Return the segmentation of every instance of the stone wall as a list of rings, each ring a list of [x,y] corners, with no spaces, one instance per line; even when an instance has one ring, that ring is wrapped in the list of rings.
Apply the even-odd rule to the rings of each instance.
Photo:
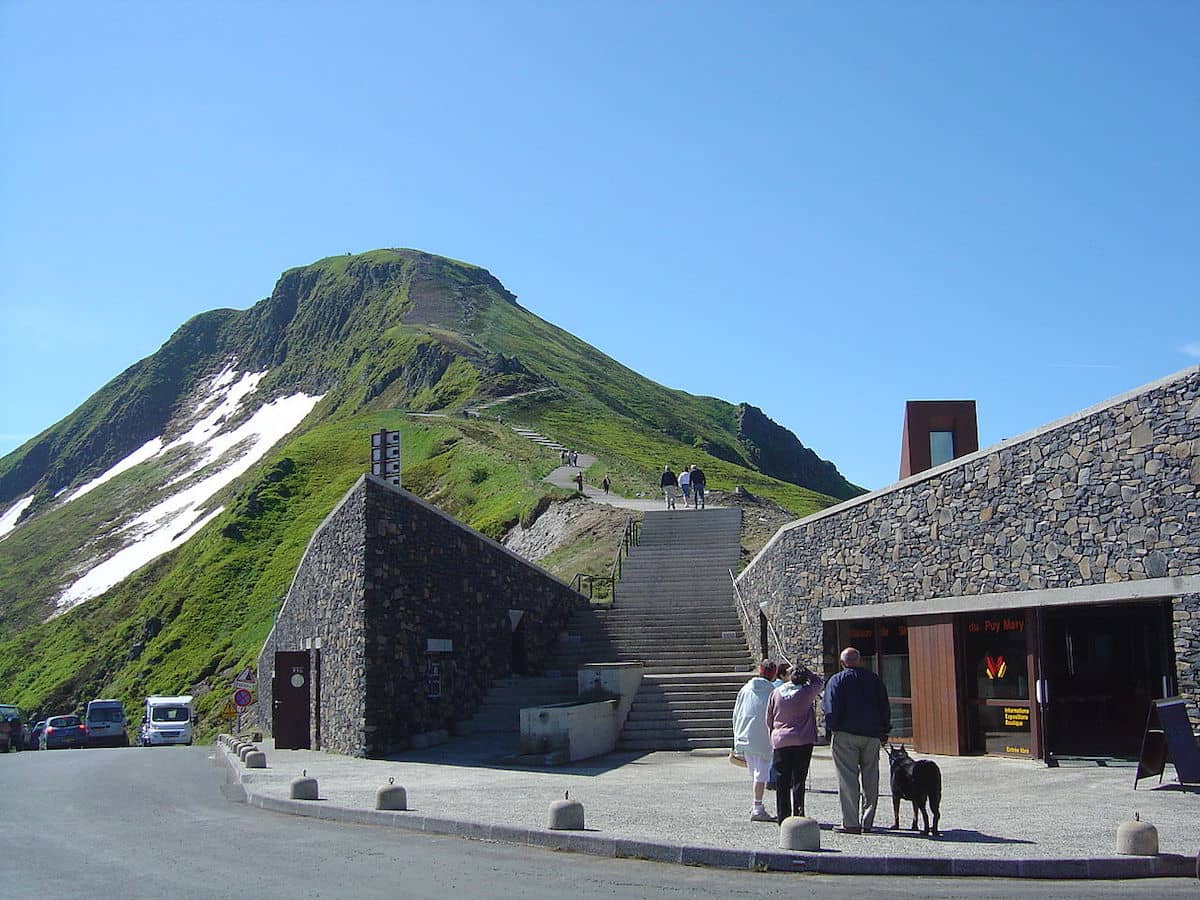
[[[366,601],[367,730],[366,755],[379,756],[407,748],[412,734],[449,729],[471,717],[494,680],[510,673],[512,633],[509,610],[522,610],[519,627],[531,670],[548,658],[571,613],[584,599],[564,583],[481,534],[466,527],[410,494],[369,478]],[[431,660],[440,667],[440,697],[429,697],[427,670]],[[427,654],[428,639],[449,639],[454,647],[452,653]]]
[[[1054,590],[1092,585],[1118,585],[1150,580],[1175,590],[1164,593],[1174,604],[1174,643],[1180,688],[1191,701],[1193,717],[1200,723],[1200,611],[1194,586],[1200,571],[1200,369],[1193,368],[1118,399],[803,519],[780,531],[739,577],[739,588],[752,605],[765,601],[767,614],[781,632],[786,649],[816,668],[821,664],[822,608]],[[745,621],[747,637],[757,638],[757,622]]]
[[[321,748],[359,756],[380,756],[406,749],[415,735],[451,729],[471,717],[494,680],[510,673],[513,635],[509,610],[522,610],[519,629],[530,664],[547,659],[572,610],[584,600],[569,586],[411,494],[372,476],[363,476],[315,533],[259,660],[260,703],[270,711],[270,683],[275,650],[302,650],[319,639],[321,650]],[[429,640],[450,641],[451,652],[429,652]],[[429,679],[431,661],[439,668],[436,679]]]
[[[258,711],[264,728],[271,730],[272,683],[275,650],[295,651],[320,647],[321,748],[349,754],[356,754],[366,741],[364,647],[365,643],[364,592],[366,516],[365,485],[360,480],[314,532],[277,619],[258,659]],[[311,719],[315,727],[318,699],[314,693]]]

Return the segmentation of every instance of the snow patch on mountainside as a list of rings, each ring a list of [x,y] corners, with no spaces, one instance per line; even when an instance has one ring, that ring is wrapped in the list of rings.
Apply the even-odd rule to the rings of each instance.
[[[128,469],[157,455],[163,450],[163,442],[160,436],[152,439],[143,445],[96,478],[82,485],[69,495],[64,502],[68,502],[78,498],[90,492]]]
[[[31,495],[20,499],[0,516],[0,540],[2,540],[16,527],[17,521],[28,506],[33,502],[34,496]]]
[[[215,494],[253,466],[275,444],[302,421],[322,397],[300,393],[264,404],[238,427],[225,431],[221,430],[256,387],[267,372],[240,374],[227,367],[209,383],[207,392],[197,404],[192,416],[198,417],[186,433],[168,442],[161,437],[153,439],[71,494],[68,503],[133,466],[186,444],[194,447],[194,456],[188,469],[168,483],[168,487],[200,475],[200,480],[187,485],[121,527],[128,544],[106,559],[94,561],[89,571],[67,588],[56,600],[57,615],[107,591],[145,564],[184,543],[222,511],[223,507],[207,509],[206,504]]]

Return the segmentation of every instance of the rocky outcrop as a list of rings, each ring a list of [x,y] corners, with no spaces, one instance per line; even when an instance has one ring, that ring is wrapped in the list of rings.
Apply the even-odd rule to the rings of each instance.
[[[803,445],[795,435],[772,420],[756,407],[742,402],[738,407],[738,435],[752,464],[765,474],[841,499],[849,499],[864,493],[863,489],[848,482],[838,471],[833,463],[822,459],[814,452]]]

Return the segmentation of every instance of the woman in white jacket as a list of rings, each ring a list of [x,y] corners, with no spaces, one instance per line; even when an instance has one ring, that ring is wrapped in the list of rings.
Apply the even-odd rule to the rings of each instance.
[[[775,822],[775,818],[766,811],[763,804],[764,794],[769,775],[773,751],[770,732],[766,723],[766,711],[768,702],[774,689],[773,681],[777,672],[777,665],[773,660],[765,659],[757,665],[757,674],[741,688],[736,699],[732,720],[734,736],[734,751],[745,758],[752,781],[753,805],[750,820],[755,821]]]

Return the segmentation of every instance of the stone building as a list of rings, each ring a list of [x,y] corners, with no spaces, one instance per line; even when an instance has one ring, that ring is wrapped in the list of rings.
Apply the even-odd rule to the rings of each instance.
[[[1153,698],[1184,696],[1194,725],[1200,725],[1200,368],[1192,368],[1014,439],[964,455],[784,527],[737,578],[740,591],[770,621],[786,653],[832,675],[840,647],[855,645],[884,678],[893,702],[893,735],[911,737],[920,751],[939,753],[991,753],[1040,758],[1137,753]],[[745,630],[755,646],[761,625],[743,612]]]
[[[361,477],[314,533],[258,661],[261,710],[271,710],[277,747],[326,749],[350,755],[377,757],[435,740],[472,715],[495,678],[533,668],[548,657],[571,612],[585,600],[566,584],[408,492],[370,475]]]

